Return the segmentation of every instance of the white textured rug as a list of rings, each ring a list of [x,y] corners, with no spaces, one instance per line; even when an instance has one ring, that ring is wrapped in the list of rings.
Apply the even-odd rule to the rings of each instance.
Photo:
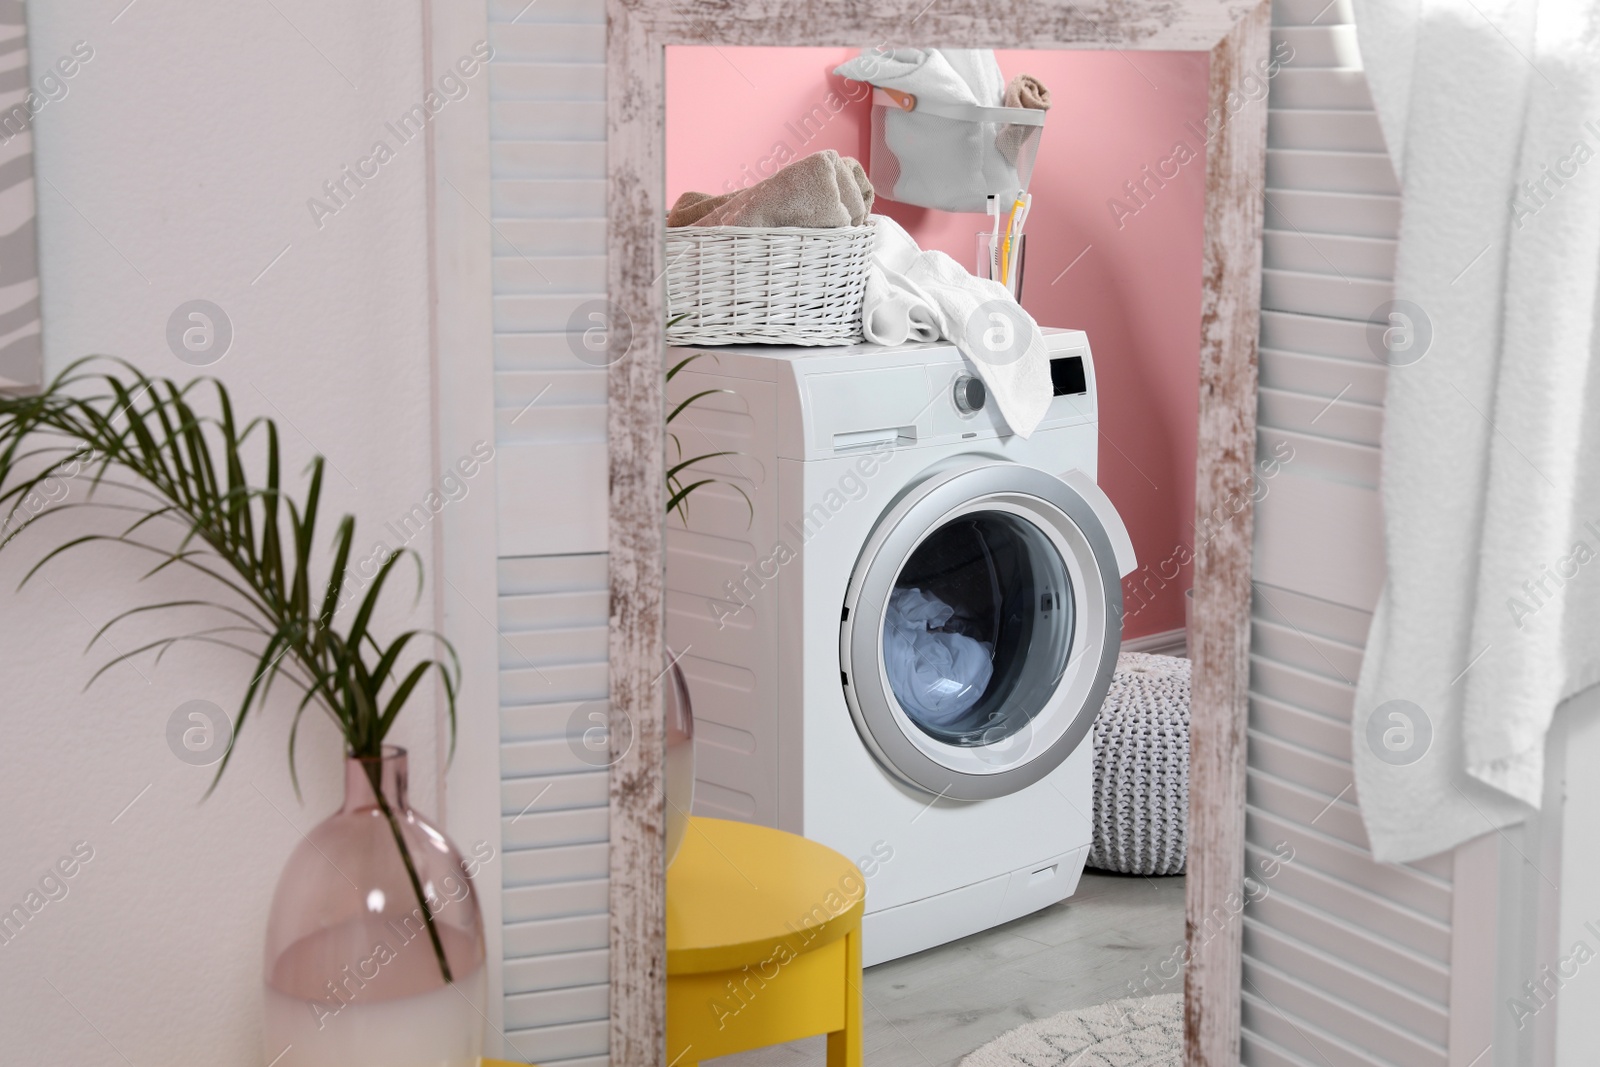
[[[1131,998],[1062,1013],[1020,1027],[983,1046],[961,1061],[961,1067],[1178,1067],[1182,1059],[1183,1007],[1181,994],[1168,994],[1145,998]]]

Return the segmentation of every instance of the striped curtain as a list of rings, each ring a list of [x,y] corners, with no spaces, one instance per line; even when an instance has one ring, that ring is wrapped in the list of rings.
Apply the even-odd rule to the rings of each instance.
[[[33,164],[32,123],[39,99],[30,87],[24,3],[20,0],[0,0],[0,390],[37,385],[42,379],[41,322],[35,232],[36,204]]]

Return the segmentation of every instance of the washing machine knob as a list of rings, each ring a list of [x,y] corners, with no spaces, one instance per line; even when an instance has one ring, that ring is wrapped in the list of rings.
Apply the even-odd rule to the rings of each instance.
[[[963,414],[970,414],[980,410],[985,406],[987,395],[986,387],[981,379],[970,375],[961,375],[955,380],[953,390],[953,401],[958,411]]]

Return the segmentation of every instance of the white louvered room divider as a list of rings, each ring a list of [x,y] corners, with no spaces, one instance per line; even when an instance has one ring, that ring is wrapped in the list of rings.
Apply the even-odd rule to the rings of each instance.
[[[1295,856],[1271,881],[1269,895],[1245,911],[1242,1061],[1250,1067],[1442,1067],[1449,1063],[1453,866],[1449,855],[1407,865],[1377,864],[1371,857],[1353,786],[1350,717],[1367,629],[1384,573],[1378,479],[1386,369],[1369,348],[1365,322],[1391,298],[1399,192],[1360,64],[1349,0],[1275,0],[1274,39],[1292,45],[1296,58],[1271,82],[1258,452],[1294,456],[1268,484],[1257,517],[1248,765],[1247,862],[1254,867],[1287,841]]]
[[[604,3],[598,0],[490,0],[490,71],[499,582],[503,915],[506,1057],[557,1067],[604,1067],[608,1062],[607,771],[582,759],[567,743],[569,721],[605,709],[607,600],[605,371],[577,358],[566,335],[571,317],[605,296]]]

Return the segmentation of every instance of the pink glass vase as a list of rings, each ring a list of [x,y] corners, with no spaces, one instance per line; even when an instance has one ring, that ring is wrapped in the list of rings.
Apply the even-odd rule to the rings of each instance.
[[[475,1067],[486,1022],[486,983],[483,923],[470,877],[476,873],[445,836],[408,806],[405,750],[385,745],[382,758],[347,758],[344,807],[305,835],[286,863],[274,893],[265,949],[265,1062],[281,1067]]]

